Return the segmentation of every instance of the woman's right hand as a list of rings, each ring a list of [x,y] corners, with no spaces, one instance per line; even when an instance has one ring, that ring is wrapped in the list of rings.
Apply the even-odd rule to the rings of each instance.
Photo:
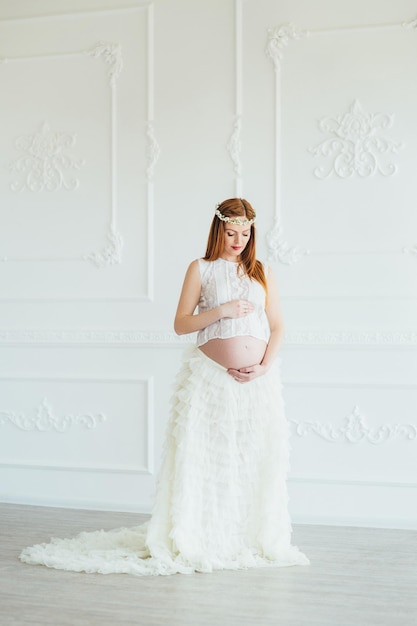
[[[223,318],[237,318],[244,317],[248,315],[253,312],[255,307],[250,301],[244,300],[234,300],[220,305],[221,310],[221,314]]]

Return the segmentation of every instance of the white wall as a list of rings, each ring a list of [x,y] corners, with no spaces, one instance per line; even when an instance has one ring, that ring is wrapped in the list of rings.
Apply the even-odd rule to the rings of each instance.
[[[172,320],[184,272],[190,260],[203,254],[215,202],[234,195],[247,197],[258,211],[259,255],[269,258],[278,278],[286,324],[286,339],[282,355],[287,412],[293,428],[289,501],[294,521],[417,528],[417,323],[417,270],[414,177],[417,142],[417,49],[416,6],[410,1],[259,0],[159,0],[141,3],[104,0],[10,1],[0,3],[0,75],[0,164],[0,496],[2,501],[149,511],[168,412],[171,387],[183,346],[172,332]]]

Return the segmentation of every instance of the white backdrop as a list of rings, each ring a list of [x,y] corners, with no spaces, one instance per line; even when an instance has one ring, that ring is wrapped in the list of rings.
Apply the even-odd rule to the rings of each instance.
[[[338,0],[160,0],[141,2],[111,0],[3,1],[0,5],[0,164],[0,496],[3,501],[93,508],[150,511],[169,407],[169,398],[184,342],[174,335],[171,324],[187,263],[203,254],[215,203],[233,195],[245,196],[258,211],[259,257],[269,260],[278,278],[286,325],[282,358],[287,412],[292,428],[290,507],[294,521],[417,528],[417,219],[414,204],[415,155],[417,151],[417,10],[412,0],[354,0],[348,4]]]

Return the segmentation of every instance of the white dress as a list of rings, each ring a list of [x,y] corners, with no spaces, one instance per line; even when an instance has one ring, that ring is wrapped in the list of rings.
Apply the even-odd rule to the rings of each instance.
[[[136,575],[164,575],[177,573],[210,572],[216,569],[235,569],[252,567],[305,565],[309,563],[306,556],[291,544],[291,523],[288,511],[287,476],[289,456],[288,428],[283,405],[278,359],[266,374],[243,385],[236,382],[223,367],[207,357],[194,345],[185,350],[182,366],[177,376],[170,417],[167,427],[163,459],[158,481],[153,512],[150,521],[137,527],[82,533],[72,539],[57,539],[27,548],[19,555],[23,562],[68,570],[103,573],[126,573]],[[224,266],[226,272],[232,271],[231,266]]]

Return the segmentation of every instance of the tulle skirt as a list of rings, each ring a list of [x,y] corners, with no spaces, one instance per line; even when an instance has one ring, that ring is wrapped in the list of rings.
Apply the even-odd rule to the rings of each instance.
[[[177,573],[210,572],[216,569],[236,569],[254,567],[304,565],[309,563],[307,557],[292,544],[286,480],[289,456],[288,430],[284,412],[278,362],[263,376],[244,384],[237,383],[224,368],[207,357],[195,346],[186,348],[181,369],[177,376],[170,418],[167,428],[163,460],[158,480],[153,512],[150,520],[140,526],[104,531],[84,532],[71,539],[57,539],[27,548],[19,555],[22,561],[65,570],[103,573],[126,573],[136,575],[165,575]]]

